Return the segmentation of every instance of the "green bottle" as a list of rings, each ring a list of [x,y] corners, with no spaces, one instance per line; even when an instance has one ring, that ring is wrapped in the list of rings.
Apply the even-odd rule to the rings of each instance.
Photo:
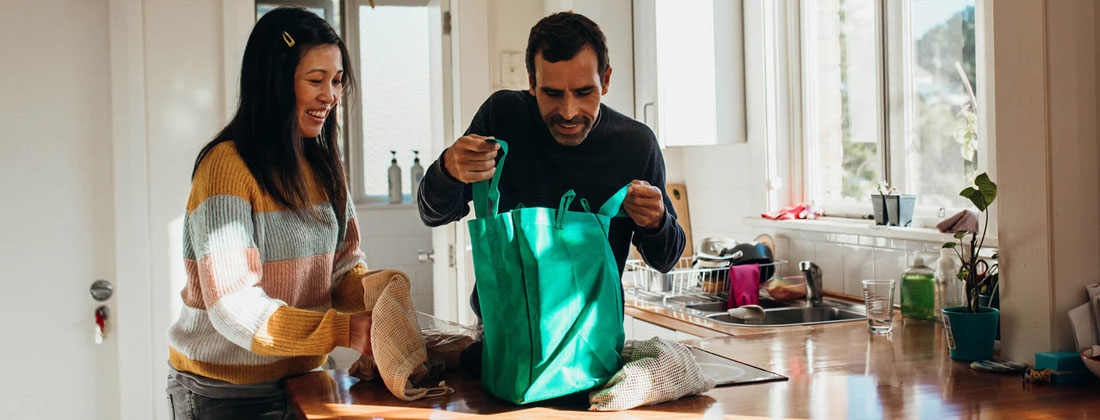
[[[918,256],[914,260],[913,264],[902,273],[901,286],[901,313],[905,318],[934,319],[935,298],[934,271],[930,267],[926,266],[922,258]]]

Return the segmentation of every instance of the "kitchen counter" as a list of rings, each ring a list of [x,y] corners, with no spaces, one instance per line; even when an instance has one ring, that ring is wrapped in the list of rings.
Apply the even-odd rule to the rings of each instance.
[[[343,371],[315,372],[288,380],[286,387],[290,398],[301,419],[364,418],[434,419],[439,418],[616,418],[651,419],[768,417],[797,418],[1100,418],[1100,381],[1070,386],[1032,385],[1023,383],[1018,375],[1001,375],[973,372],[966,363],[949,360],[942,327],[932,322],[895,320],[895,330],[890,336],[871,336],[864,322],[773,328],[729,327],[714,323],[698,324],[702,319],[638,301],[628,301],[627,313],[640,319],[691,332],[708,338],[689,341],[697,347],[790,377],[788,381],[721,387],[702,395],[619,413],[590,413],[583,399],[557,400],[520,408],[484,394],[476,380],[458,370],[446,373],[443,379],[457,391],[449,396],[405,403],[393,397],[381,383],[360,382]]]

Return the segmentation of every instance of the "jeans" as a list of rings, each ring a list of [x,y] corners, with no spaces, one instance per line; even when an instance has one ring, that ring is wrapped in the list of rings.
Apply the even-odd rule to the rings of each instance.
[[[287,400],[285,394],[256,398],[212,398],[201,395],[187,389],[173,378],[169,376],[166,390],[169,408],[173,420],[239,419],[276,420],[297,420],[296,415]]]

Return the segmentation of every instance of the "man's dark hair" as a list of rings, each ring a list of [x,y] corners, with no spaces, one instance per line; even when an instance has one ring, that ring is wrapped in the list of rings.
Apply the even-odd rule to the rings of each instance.
[[[555,62],[572,59],[586,46],[591,46],[597,55],[598,63],[598,69],[601,79],[609,67],[609,62],[605,36],[597,24],[583,15],[571,12],[560,12],[543,18],[531,29],[526,52],[526,64],[528,73],[531,77],[535,77],[535,57],[539,52],[547,62]]]

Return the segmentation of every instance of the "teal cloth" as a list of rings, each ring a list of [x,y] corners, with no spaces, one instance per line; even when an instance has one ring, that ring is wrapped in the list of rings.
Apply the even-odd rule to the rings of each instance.
[[[624,342],[622,298],[617,264],[607,238],[611,218],[625,216],[621,208],[628,186],[624,186],[594,213],[585,199],[579,200],[584,211],[568,210],[576,197],[572,189],[563,195],[558,208],[522,207],[502,213],[498,212],[500,179],[508,148],[506,142],[498,139],[502,152],[493,179],[475,183],[472,188],[476,219],[468,222],[478,294],[484,328],[481,387],[500,398],[520,405],[580,392],[605,384],[623,365],[620,353]]]

